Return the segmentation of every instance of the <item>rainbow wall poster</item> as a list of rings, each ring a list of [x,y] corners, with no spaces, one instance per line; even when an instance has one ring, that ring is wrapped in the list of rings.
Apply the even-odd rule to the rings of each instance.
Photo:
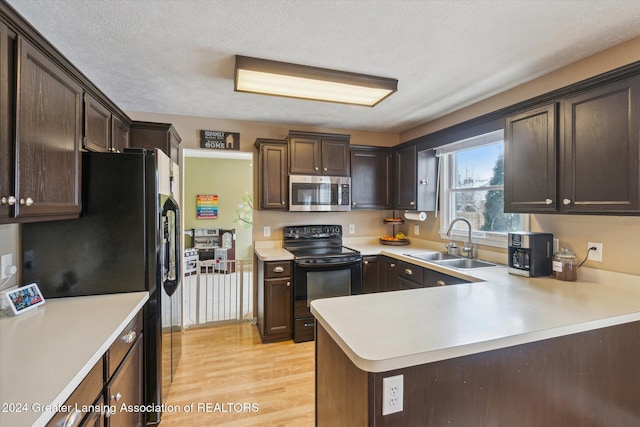
[[[218,195],[197,195],[196,199],[196,203],[197,219],[218,219]]]

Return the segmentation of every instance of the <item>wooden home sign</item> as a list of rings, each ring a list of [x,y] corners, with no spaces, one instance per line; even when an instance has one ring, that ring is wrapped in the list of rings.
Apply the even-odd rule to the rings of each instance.
[[[221,131],[205,130],[200,130],[200,147],[210,149],[239,150],[240,147],[239,142],[239,133]]]

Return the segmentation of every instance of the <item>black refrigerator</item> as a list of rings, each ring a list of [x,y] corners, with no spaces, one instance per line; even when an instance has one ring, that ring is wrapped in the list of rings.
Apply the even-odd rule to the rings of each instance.
[[[80,219],[23,224],[22,229],[23,279],[26,283],[37,282],[45,298],[67,297],[139,291],[149,291],[149,300],[143,309],[144,387],[144,405],[159,405],[165,402],[174,371],[181,354],[182,308],[180,281],[180,213],[178,205],[170,195],[169,160],[163,152],[157,150],[129,149],[122,153],[82,153],[82,211]],[[147,426],[159,423],[161,412],[145,413]]]

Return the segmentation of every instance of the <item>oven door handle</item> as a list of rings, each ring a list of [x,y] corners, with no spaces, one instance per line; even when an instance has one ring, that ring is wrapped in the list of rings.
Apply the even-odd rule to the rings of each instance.
[[[346,261],[342,262],[328,263],[318,263],[303,261],[295,261],[296,264],[302,266],[306,268],[320,268],[329,266],[333,267],[334,266],[343,266],[352,265],[361,262],[361,258],[357,259]]]

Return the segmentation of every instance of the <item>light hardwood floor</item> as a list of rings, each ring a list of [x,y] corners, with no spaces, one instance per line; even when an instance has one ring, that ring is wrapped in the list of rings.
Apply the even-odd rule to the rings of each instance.
[[[255,324],[243,323],[230,325],[188,330],[184,332],[182,356],[176,372],[176,377],[168,396],[167,405],[178,405],[180,412],[164,412],[161,427],[209,426],[314,426],[315,391],[314,342],[295,344],[291,341],[268,344],[261,344]],[[193,412],[187,412],[181,408],[193,404]],[[250,410],[238,412],[242,404],[247,404]]]

